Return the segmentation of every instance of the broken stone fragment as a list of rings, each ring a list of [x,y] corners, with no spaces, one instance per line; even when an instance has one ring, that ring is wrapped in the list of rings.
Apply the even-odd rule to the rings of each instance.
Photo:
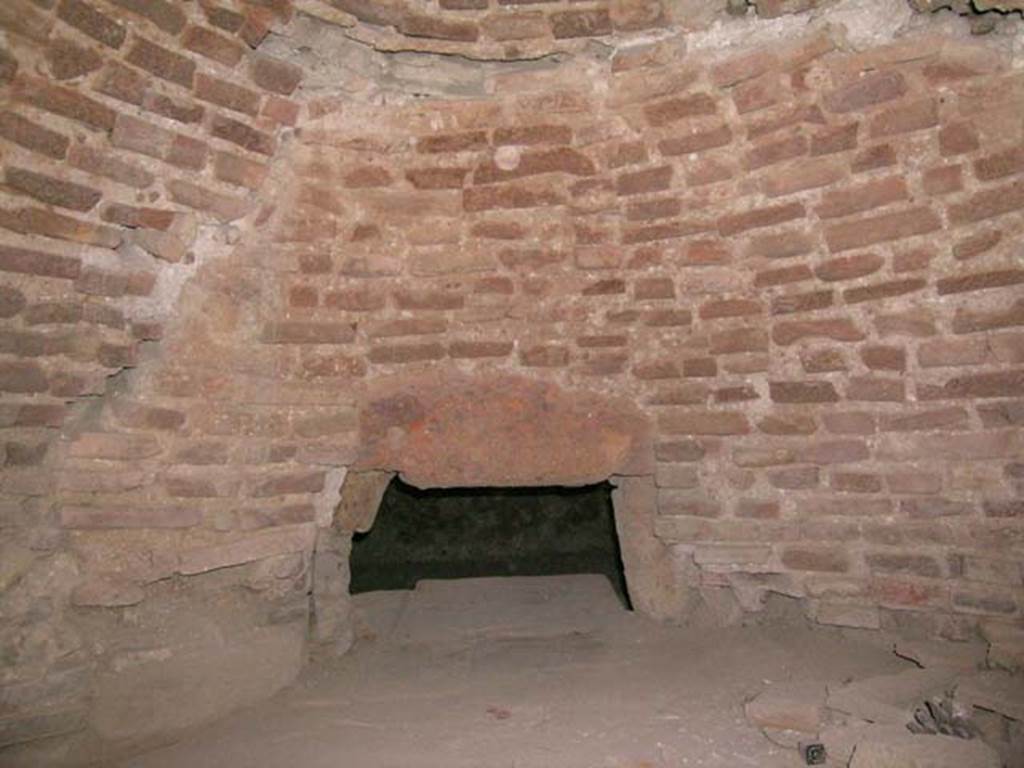
[[[901,638],[895,643],[894,650],[897,656],[910,660],[925,669],[940,668],[947,668],[963,672],[971,672],[983,665],[986,655],[986,647],[978,643],[959,643]]]
[[[139,585],[129,581],[115,577],[97,576],[88,579],[77,587],[72,594],[72,601],[75,605],[85,607],[105,607],[128,606],[140,603],[144,598],[144,592]]]
[[[1014,676],[1002,671],[991,670],[978,673],[960,680],[956,689],[957,697],[965,703],[972,706],[999,713],[1015,720],[1024,721],[1024,683],[1019,676]]]
[[[786,731],[796,731],[806,734],[816,734],[820,728],[826,691],[824,683],[819,682],[789,683],[771,684],[745,705],[745,712],[750,722],[764,729],[772,729]]]
[[[827,702],[828,708],[856,719],[872,723],[905,726],[912,719],[914,710],[927,698],[943,693],[951,687],[956,677],[956,671],[948,668],[931,669],[912,669],[894,674],[877,676],[839,686],[829,686]]]
[[[919,736],[893,729],[880,729],[870,728],[855,746],[848,768],[1001,768],[1002,763],[996,751],[979,740],[967,740],[942,736]]]

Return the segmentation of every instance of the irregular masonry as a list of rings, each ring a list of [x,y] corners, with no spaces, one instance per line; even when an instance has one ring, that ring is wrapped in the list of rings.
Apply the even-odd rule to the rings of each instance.
[[[568,401],[599,417],[578,420],[589,468],[628,477],[618,503],[649,612],[683,618],[695,594],[727,596],[743,611],[756,611],[771,591],[797,597],[821,623],[998,639],[998,661],[1021,658],[1024,454],[1023,79],[995,42],[924,30],[902,40],[850,51],[843,32],[824,23],[760,48],[706,46],[689,56],[669,17],[629,2],[445,9],[463,19],[544,17],[534,31],[537,54],[436,36],[426,28],[356,18],[385,4],[317,4],[319,12],[377,47],[491,58],[479,99],[423,99],[349,83],[336,94],[301,90],[302,69],[252,50],[293,16],[290,3],[9,1],[0,9],[4,199],[0,215],[0,379],[3,425],[0,720],[9,755],[83,755],[100,743],[151,739],[272,691],[300,667],[309,623],[310,565],[348,468],[393,472],[395,459],[367,460],[368,445],[424,445],[422,424],[444,423],[460,457],[479,454],[484,478],[491,433],[437,418],[436,381],[495,381],[477,407],[500,436],[530,434],[507,411]],[[125,691],[175,678],[185,701],[208,669],[267,671],[178,721],[124,702]],[[582,37],[555,34],[557,13],[624,19],[628,10],[649,21],[578,27]],[[344,536],[325,545],[343,569]],[[398,389],[382,406],[376,399],[386,377]],[[331,621],[351,635],[343,609]],[[628,400],[629,416],[605,409]],[[504,421],[486,410],[501,401]]]

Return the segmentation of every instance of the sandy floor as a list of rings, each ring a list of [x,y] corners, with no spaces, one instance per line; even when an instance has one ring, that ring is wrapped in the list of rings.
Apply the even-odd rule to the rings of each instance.
[[[238,713],[175,744],[124,763],[124,768],[342,768],[605,768],[743,768],[782,768],[802,765],[795,751],[777,747],[744,720],[743,703],[760,691],[767,681],[838,680],[899,670],[906,665],[875,639],[801,627],[760,626],[706,631],[664,628],[621,610],[609,588],[584,580],[567,586],[555,580],[507,587],[451,583],[378,600],[373,618],[379,638],[362,642],[344,658],[312,666],[300,682],[263,705]]]

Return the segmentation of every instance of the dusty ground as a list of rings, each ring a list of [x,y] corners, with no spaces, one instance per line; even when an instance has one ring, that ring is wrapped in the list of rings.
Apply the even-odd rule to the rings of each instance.
[[[123,768],[225,768],[232,765],[248,768],[610,768],[784,768],[802,765],[795,751],[775,746],[744,719],[743,704],[771,682],[813,680],[835,681],[902,670],[910,665],[894,656],[879,637],[772,625],[705,631],[663,628],[622,610],[609,587],[595,576],[423,583],[414,593],[381,593],[364,601],[378,638],[362,642],[344,658],[312,666],[300,682],[263,705],[241,712],[168,747],[123,763]]]

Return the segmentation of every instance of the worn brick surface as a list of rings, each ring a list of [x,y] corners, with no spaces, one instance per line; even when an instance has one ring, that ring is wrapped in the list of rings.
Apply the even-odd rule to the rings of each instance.
[[[225,585],[242,578],[233,566],[281,554],[276,538],[252,540],[252,529],[307,526],[313,509],[330,508],[331,468],[400,469],[428,484],[591,482],[625,471],[654,478],[660,515],[650,531],[703,553],[692,565],[706,578],[752,573],[736,544],[756,544],[797,595],[838,580],[868,608],[962,617],[1020,618],[1021,605],[968,579],[1019,555],[1024,417],[1024,275],[1018,262],[1024,192],[1018,83],[988,53],[984,39],[930,47],[924,60],[899,47],[846,52],[825,34],[768,48],[674,54],[664,46],[618,51],[608,60],[567,55],[543,71],[495,75],[475,97],[328,99],[305,87],[302,69],[252,48],[293,13],[284,0],[240,4],[61,0],[31,4],[10,35],[23,42],[0,50],[0,142],[5,198],[0,207],[0,421],[7,464],[0,503],[56,513],[15,536],[50,547],[60,522],[80,552],[84,577],[113,578],[87,556],[91,548],[114,547],[134,596],[151,578],[167,579],[186,550],[189,573],[222,566]],[[669,23],[657,3],[487,3],[445,0],[429,16],[403,3],[338,2],[383,49],[530,59]],[[127,365],[140,369],[108,390],[108,377]],[[308,538],[286,537],[288,553],[309,552]],[[88,422],[68,430],[62,422],[88,410]],[[967,50],[990,64],[964,70]]]

